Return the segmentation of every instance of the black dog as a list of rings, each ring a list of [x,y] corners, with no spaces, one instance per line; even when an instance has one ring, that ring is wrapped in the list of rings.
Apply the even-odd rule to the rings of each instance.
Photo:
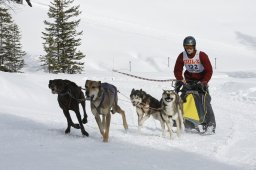
[[[70,133],[70,130],[71,126],[77,129],[81,129],[82,134],[86,136],[90,135],[86,132],[82,123],[87,123],[87,116],[85,108],[85,98],[83,92],[81,91],[81,87],[78,87],[75,83],[68,80],[56,79],[49,81],[49,88],[51,89],[53,94],[58,94],[58,101],[59,105],[62,109],[67,120],[67,124],[68,124],[67,128],[64,133]],[[79,124],[74,124],[70,116],[69,110],[73,110],[76,114]],[[79,103],[81,103],[84,113],[84,117],[82,121],[79,109]]]

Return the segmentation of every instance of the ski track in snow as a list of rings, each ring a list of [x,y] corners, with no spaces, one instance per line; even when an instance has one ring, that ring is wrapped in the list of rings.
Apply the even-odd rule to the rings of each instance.
[[[101,80],[115,84],[122,94],[119,94],[119,104],[126,112],[129,129],[126,134],[122,125],[121,116],[118,114],[112,115],[110,131],[110,144],[111,150],[104,149],[104,152],[113,152],[114,154],[121,154],[115,149],[123,149],[126,153],[139,152],[151,154],[142,148],[146,148],[150,150],[156,150],[156,155],[167,153],[171,156],[173,152],[179,155],[185,154],[193,154],[200,155],[208,159],[218,160],[220,168],[224,165],[233,165],[239,169],[253,169],[256,164],[254,147],[253,143],[248,140],[248,146],[244,146],[243,140],[246,140],[246,135],[251,135],[251,139],[256,139],[254,130],[256,127],[253,122],[256,116],[251,112],[254,107],[253,104],[233,99],[230,100],[230,93],[223,93],[223,82],[218,85],[212,84],[212,103],[215,113],[217,125],[216,135],[202,136],[193,132],[185,133],[179,138],[175,135],[171,141],[167,132],[165,137],[161,136],[161,128],[159,122],[151,118],[145,122],[144,127],[139,134],[137,127],[137,115],[134,107],[129,102],[129,94],[132,88],[139,89],[141,88],[157,98],[161,97],[162,88],[168,88],[168,83],[151,83],[149,86],[147,81],[138,80],[117,75],[113,78],[110,73],[104,73],[103,75],[90,73],[90,76],[80,75],[75,76],[63,75],[51,75],[43,74],[39,76],[31,74],[11,74],[1,73],[3,78],[1,79],[2,89],[0,96],[7,98],[2,101],[0,117],[1,116],[3,120],[1,124],[3,131],[1,138],[4,140],[1,145],[9,148],[20,145],[13,139],[19,139],[23,148],[28,148],[27,142],[32,146],[32,150],[28,149],[28,153],[34,153],[34,150],[40,150],[46,147],[45,155],[49,154],[55,145],[60,146],[56,148],[60,151],[56,155],[63,152],[60,147],[71,147],[75,143],[76,150],[84,141],[89,152],[95,149],[101,148],[105,145],[100,141],[102,140],[97,126],[89,108],[89,103],[87,103],[87,111],[89,118],[89,122],[84,126],[91,136],[88,138],[81,138],[81,134],[79,130],[72,129],[70,135],[64,135],[64,131],[66,126],[66,121],[57,103],[57,96],[51,94],[47,86],[49,79],[60,78],[67,78],[75,82],[79,85],[83,85],[85,79]],[[1,147],[5,154],[14,154],[15,150],[10,152]],[[76,122],[75,114],[71,114],[74,121]],[[156,162],[155,168],[159,168],[159,162]],[[22,155],[23,149],[16,151]],[[241,156],[238,152],[242,152],[246,155]],[[141,167],[147,169],[146,164]],[[126,144],[127,148],[121,146]],[[230,167],[226,169],[237,169]],[[19,159],[17,156],[12,159]],[[94,154],[100,154],[100,151]],[[163,169],[167,168],[164,165]],[[181,157],[174,159],[181,159]]]
[[[237,93],[237,91],[243,91],[244,86],[240,84],[235,88],[237,89],[232,89],[233,92],[238,94],[234,97],[222,87],[226,84],[225,82],[224,85],[222,83],[221,87],[213,92],[213,99],[215,102],[213,103],[217,121],[217,129],[219,129],[217,132],[221,130],[220,128],[223,127],[228,130],[225,135],[221,145],[217,146],[216,151],[216,157],[220,157],[226,160],[234,161],[236,156],[236,161],[246,164],[250,164],[252,168],[256,166],[254,144],[247,139],[247,143],[243,141],[246,140],[247,136],[251,136],[255,141],[256,137],[256,133],[255,132],[256,126],[254,122],[256,113],[254,108],[255,104],[254,100],[250,100],[250,97],[245,96],[244,93]],[[235,154],[236,152],[240,152],[244,154],[242,157]],[[242,147],[245,150],[236,149],[236,148]],[[218,121],[219,116],[223,117]],[[227,84],[237,84],[233,82]],[[255,82],[251,86],[255,86]],[[247,85],[251,85],[248,82]]]

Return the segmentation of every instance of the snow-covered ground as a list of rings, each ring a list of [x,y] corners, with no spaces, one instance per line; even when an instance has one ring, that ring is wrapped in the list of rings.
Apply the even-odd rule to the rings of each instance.
[[[44,29],[43,20],[47,18],[49,0],[32,0],[33,8],[18,5],[13,15],[22,30],[24,49],[28,54],[25,59],[27,64],[23,74],[13,74],[0,72],[0,152],[0,169],[24,170],[41,169],[76,169],[81,168],[90,170],[123,169],[149,169],[203,169],[256,169],[256,113],[255,109],[256,99],[256,89],[255,48],[256,44],[255,29],[256,25],[252,19],[256,12],[254,8],[255,2],[248,0],[205,1],[201,0],[196,1],[176,0],[171,1],[161,0],[131,0],[127,1],[113,0],[75,0],[80,5],[83,13],[81,27],[84,32],[82,50],[87,56],[85,60],[85,72],[79,75],[53,74],[44,73],[40,68],[40,64],[37,57],[44,54],[42,47],[41,33]],[[124,76],[111,72],[112,68],[128,72],[130,60],[132,64],[132,74],[155,79],[166,79],[173,78],[172,70],[177,56],[182,50],[182,39],[188,35],[194,35],[198,41],[198,48],[206,52],[214,65],[214,58],[217,58],[217,68],[210,83],[210,91],[217,124],[216,134],[211,136],[202,136],[195,133],[184,133],[180,138],[176,137],[172,141],[167,137],[162,137],[160,123],[152,119],[145,122],[145,126],[140,134],[137,129],[137,115],[134,108],[129,101],[128,97],[132,88],[139,89],[141,88],[157,98],[161,97],[162,89],[172,88],[170,83],[149,82]],[[65,135],[66,121],[56,100],[57,96],[52,94],[48,86],[48,81],[55,78],[68,79],[83,87],[87,78],[115,84],[121,93],[119,97],[119,104],[126,112],[129,129],[127,133],[123,130],[120,114],[113,115],[110,130],[110,143],[103,143],[98,128],[87,103],[88,122],[85,126],[91,137],[82,137],[80,130],[72,129],[70,135]],[[169,56],[170,66],[166,63]],[[75,114],[71,117],[76,121]]]

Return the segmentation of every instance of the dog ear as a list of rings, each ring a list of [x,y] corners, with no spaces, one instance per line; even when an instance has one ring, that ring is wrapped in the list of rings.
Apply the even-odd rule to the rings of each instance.
[[[160,102],[162,106],[163,103],[163,98],[161,98],[159,102]]]
[[[102,93],[103,89],[102,90],[101,86],[102,88],[101,81],[98,81],[98,85],[99,93],[98,91],[98,96],[99,98]]]
[[[64,85],[67,86],[70,84],[68,81],[64,80]]]
[[[90,80],[87,79],[85,82],[85,86],[88,85],[89,85],[90,81]]]
[[[48,88],[49,87],[50,88],[51,83],[52,85],[52,80],[49,80]]]
[[[133,92],[136,90],[133,88],[132,91]]]

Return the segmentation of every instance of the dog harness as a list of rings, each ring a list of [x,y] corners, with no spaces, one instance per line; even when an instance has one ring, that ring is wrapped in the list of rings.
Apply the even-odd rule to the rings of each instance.
[[[204,71],[204,66],[202,64],[199,56],[200,52],[198,49],[194,57],[193,58],[189,58],[185,50],[183,53],[183,58],[184,64],[186,68],[187,71],[191,73],[200,73]]]
[[[107,93],[112,96],[113,96],[114,103],[115,101],[117,104],[117,89],[114,85],[106,83],[101,83],[102,90],[100,96],[99,95],[100,102],[101,103],[97,106],[94,105],[94,106],[99,114],[102,114],[100,110],[105,99],[105,93]]]

